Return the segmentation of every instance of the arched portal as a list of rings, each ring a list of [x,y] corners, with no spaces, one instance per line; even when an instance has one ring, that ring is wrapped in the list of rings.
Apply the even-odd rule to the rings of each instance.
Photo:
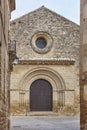
[[[19,86],[20,86],[19,89],[19,94],[25,92],[25,104],[28,112],[30,111],[50,111],[56,112],[65,105],[65,89],[66,89],[64,81],[60,74],[51,69],[47,67],[37,67],[35,68],[34,68],[30,71],[27,72],[19,83],[18,87]],[[30,97],[34,95],[31,93],[37,93],[35,92],[32,91],[39,91],[41,90],[32,90],[32,89],[36,88],[31,86],[36,86],[36,84],[39,84],[43,89],[45,86],[42,87],[41,85],[43,85],[43,83],[51,87],[47,87],[45,91],[50,91],[50,105],[49,109],[44,110],[46,109],[41,110],[41,107],[40,110],[38,109],[33,109],[33,106],[31,106],[31,102],[34,102],[30,99],[34,100]],[[33,101],[36,103],[37,103],[37,101]],[[20,100],[19,98],[19,102],[21,102]],[[48,99],[44,99],[42,100],[46,100]],[[39,94],[38,99],[40,96]],[[34,99],[36,100],[35,96]],[[40,92],[36,92],[38,93]],[[49,98],[48,96],[47,98]],[[38,88],[38,85],[37,86]]]
[[[47,80],[43,79],[39,79],[35,80],[31,85],[30,88],[30,111],[52,111],[52,92],[53,94],[52,90],[52,86],[51,85]]]

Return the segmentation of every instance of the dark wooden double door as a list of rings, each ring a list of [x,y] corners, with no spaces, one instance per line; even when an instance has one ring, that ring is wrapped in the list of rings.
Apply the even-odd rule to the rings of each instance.
[[[46,80],[42,79],[37,79],[39,80],[35,80],[31,85],[30,90],[30,110],[33,111],[52,111],[52,87],[50,83]]]

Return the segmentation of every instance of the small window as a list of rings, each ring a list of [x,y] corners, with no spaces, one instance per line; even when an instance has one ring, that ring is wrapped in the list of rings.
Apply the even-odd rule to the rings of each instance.
[[[50,51],[52,47],[53,40],[50,34],[49,34],[45,32],[39,32],[35,33],[32,37],[31,42],[31,46],[34,51],[41,54],[44,54]]]
[[[44,38],[40,37],[36,39],[36,46],[41,49],[45,48],[47,44],[46,40]]]

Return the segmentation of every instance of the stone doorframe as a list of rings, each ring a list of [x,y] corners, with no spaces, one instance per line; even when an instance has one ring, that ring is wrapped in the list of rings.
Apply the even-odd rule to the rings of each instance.
[[[45,67],[37,67],[35,68],[30,71],[30,70],[24,75],[19,84],[20,88],[19,86],[19,94],[23,92],[25,93],[25,105],[29,112],[30,110],[30,106],[29,108],[30,104],[29,106],[30,102],[30,87],[32,83],[33,82],[38,79],[44,79],[48,81],[49,81],[52,86],[53,94],[53,107],[52,111],[55,112],[57,112],[59,107],[59,102],[61,102],[57,99],[59,99],[58,97],[61,93],[62,95],[63,100],[62,98],[61,100],[62,104],[63,107],[65,102],[64,100],[65,100],[64,98],[65,94],[65,87],[66,89],[65,84],[63,78],[59,75],[61,74],[59,74],[52,69]]]

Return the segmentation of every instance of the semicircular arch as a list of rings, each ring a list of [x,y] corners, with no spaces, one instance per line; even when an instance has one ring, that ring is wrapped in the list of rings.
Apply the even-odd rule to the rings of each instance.
[[[54,92],[55,90],[60,91],[61,90],[65,90],[66,87],[65,86],[64,80],[63,79],[59,73],[58,73],[54,70],[47,67],[37,67],[35,68],[30,71],[30,70],[24,75],[19,83],[19,88],[20,92],[22,90],[29,90],[29,88],[33,81],[34,81],[40,78],[45,79],[49,81],[53,87]]]

